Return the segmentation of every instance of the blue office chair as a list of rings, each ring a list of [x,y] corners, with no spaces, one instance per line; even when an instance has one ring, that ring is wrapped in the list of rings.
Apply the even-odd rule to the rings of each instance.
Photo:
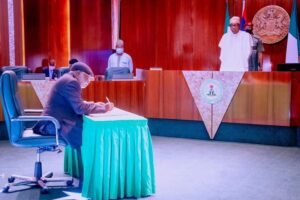
[[[133,79],[133,75],[130,72],[129,68],[125,67],[111,67],[113,68],[108,68],[105,73],[105,80],[122,79]]]
[[[16,74],[12,71],[5,71],[2,75],[0,81],[1,96],[3,111],[7,128],[10,143],[16,147],[27,148],[37,148],[37,159],[35,163],[34,175],[33,177],[29,177],[17,175],[13,175],[8,178],[8,183],[3,187],[2,192],[9,192],[9,189],[13,186],[21,185],[36,186],[40,187],[42,193],[46,193],[48,191],[47,182],[58,182],[62,181],[66,183],[67,186],[71,186],[73,183],[73,179],[68,177],[58,178],[52,178],[53,174],[52,171],[42,175],[42,164],[40,160],[40,154],[46,151],[60,152],[59,145],[65,145],[65,142],[59,138],[58,134],[58,130],[60,126],[59,122],[54,118],[50,116],[25,116],[20,101],[18,93],[17,78]],[[32,129],[26,127],[26,123],[31,122],[36,122],[39,121],[51,121],[55,126],[55,136],[43,136],[35,134]],[[23,181],[20,182],[15,182],[15,179],[19,179]]]
[[[57,76],[57,78],[59,78],[70,71],[70,68],[68,67],[60,67],[55,69]]]

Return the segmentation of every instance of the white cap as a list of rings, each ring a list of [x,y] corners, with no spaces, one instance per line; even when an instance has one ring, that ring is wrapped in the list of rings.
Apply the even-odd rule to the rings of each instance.
[[[234,17],[230,18],[230,24],[240,24],[240,17],[236,16],[232,16]]]

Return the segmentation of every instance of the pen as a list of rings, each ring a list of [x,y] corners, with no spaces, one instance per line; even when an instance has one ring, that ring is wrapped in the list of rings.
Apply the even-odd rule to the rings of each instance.
[[[108,97],[106,95],[106,99],[109,104],[110,102],[110,101]]]

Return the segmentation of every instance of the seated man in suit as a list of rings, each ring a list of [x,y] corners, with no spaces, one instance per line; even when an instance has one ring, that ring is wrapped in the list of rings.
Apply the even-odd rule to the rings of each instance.
[[[104,103],[100,102],[96,103],[84,101],[81,96],[81,89],[87,87],[90,82],[93,78],[93,73],[89,66],[81,62],[77,62],[70,67],[70,72],[66,74],[56,81],[50,93],[49,98],[44,110],[43,115],[53,116],[55,118],[59,121],[61,126],[60,131],[60,136],[73,148],[79,149],[81,145],[82,141],[82,134],[83,122],[82,115],[87,115],[91,113],[98,113],[110,111],[114,107],[113,103]],[[43,135],[48,135],[53,132],[53,124],[46,122],[39,122],[34,126],[34,131]]]
[[[49,65],[48,66],[43,68],[43,72],[47,78],[48,77],[50,78],[48,79],[53,79],[57,78],[57,75],[55,69],[55,59],[51,58],[49,61]]]
[[[131,74],[133,71],[133,64],[131,56],[124,52],[124,41],[119,39],[116,44],[116,52],[110,56],[108,60],[108,64],[106,72],[106,79],[109,80],[113,77],[114,74],[119,74],[117,75],[124,74]]]

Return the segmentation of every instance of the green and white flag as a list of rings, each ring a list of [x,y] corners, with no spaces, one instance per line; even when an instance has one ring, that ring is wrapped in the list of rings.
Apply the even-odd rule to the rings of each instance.
[[[226,6],[225,10],[226,8],[225,15],[224,29],[224,33],[227,33],[229,27],[229,23],[230,19],[229,12],[228,0],[226,0]]]
[[[300,51],[299,34],[298,25],[297,20],[298,22],[297,13],[297,1],[295,0],[293,0],[293,5],[291,15],[290,25],[289,30],[287,46],[286,55],[286,63],[298,63],[298,58]]]

